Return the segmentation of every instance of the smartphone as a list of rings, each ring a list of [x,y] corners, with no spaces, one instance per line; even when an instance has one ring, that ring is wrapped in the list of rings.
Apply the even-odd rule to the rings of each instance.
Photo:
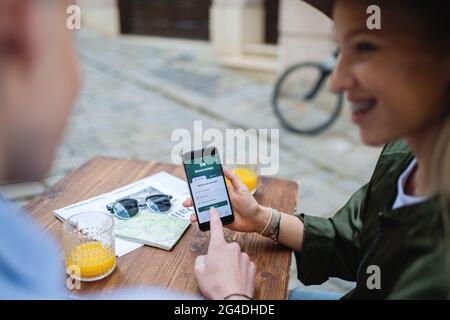
[[[212,207],[216,208],[224,225],[232,223],[234,220],[233,212],[218,152],[214,146],[193,150],[182,154],[183,164],[195,212],[200,230],[205,231],[210,230],[210,210]]]

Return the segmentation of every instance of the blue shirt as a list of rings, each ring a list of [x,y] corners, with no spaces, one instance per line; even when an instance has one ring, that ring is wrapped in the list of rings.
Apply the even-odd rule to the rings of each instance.
[[[65,287],[66,279],[61,250],[51,236],[38,228],[32,219],[13,204],[3,199],[0,194],[0,300],[11,299],[67,299],[71,292]],[[198,297],[184,296],[162,288],[154,288],[143,287],[139,288],[123,288],[111,294],[105,295],[96,295],[85,297],[92,299],[198,299]]]
[[[60,252],[52,238],[41,230],[37,228],[33,221],[13,204],[6,201],[0,196],[0,299],[54,299],[63,298],[64,292],[64,271],[61,261]]]

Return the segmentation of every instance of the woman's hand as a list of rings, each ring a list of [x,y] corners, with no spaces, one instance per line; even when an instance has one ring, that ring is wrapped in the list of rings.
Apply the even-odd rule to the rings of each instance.
[[[254,263],[249,260],[249,256],[245,253],[242,253],[239,245],[235,242],[227,243],[224,237],[222,223],[216,209],[212,208],[210,214],[211,214],[210,225],[210,241],[207,254],[198,256],[195,261],[194,272],[200,289],[204,296],[209,299],[223,299],[231,295],[233,299],[242,299],[246,296],[253,297],[254,289],[254,282],[256,269]]]
[[[232,171],[224,167],[222,168],[225,176],[231,183],[231,187],[228,188],[230,198],[234,213],[234,222],[226,226],[228,228],[236,231],[247,232],[261,232],[264,228],[270,219],[271,215],[270,209],[259,205],[248,189]],[[189,198],[182,204],[186,207],[192,207],[192,199]],[[196,217],[194,213],[191,217],[192,222],[196,222]]]

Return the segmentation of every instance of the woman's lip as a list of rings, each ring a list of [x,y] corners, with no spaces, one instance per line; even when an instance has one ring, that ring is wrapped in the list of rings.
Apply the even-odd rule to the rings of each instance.
[[[374,105],[367,109],[366,109],[359,111],[355,111],[351,113],[351,118],[352,122],[358,125],[362,123],[362,122],[367,116],[376,106],[375,103]]]
[[[372,107],[376,105],[376,99],[367,97],[367,98],[358,97],[349,95],[348,94],[347,98],[350,104],[350,108],[352,112],[357,112],[372,108]]]
[[[348,97],[347,100],[351,103],[356,104],[360,104],[373,102],[376,100],[372,98],[362,99],[357,99]]]

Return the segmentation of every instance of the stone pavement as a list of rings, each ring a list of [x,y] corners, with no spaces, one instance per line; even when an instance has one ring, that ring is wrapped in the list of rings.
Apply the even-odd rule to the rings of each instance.
[[[176,143],[171,141],[172,131],[179,128],[193,129],[194,120],[202,120],[204,128],[244,128],[280,128],[272,112],[270,98],[273,87],[273,79],[222,68],[216,63],[214,54],[207,43],[191,41],[136,37],[107,38],[87,33],[79,33],[77,37],[77,48],[82,68],[84,84],[66,133],[57,151],[56,160],[48,178],[40,182],[3,186],[0,191],[9,198],[22,205],[52,185],[69,172],[95,155],[100,155],[167,162],[171,162],[171,151]],[[300,186],[299,211],[323,217],[330,216],[343,205],[353,193],[369,179],[380,149],[363,146],[359,141],[357,129],[350,123],[347,109],[337,122],[329,131],[317,137],[298,136],[281,129],[280,134],[280,169],[277,176],[296,180]],[[319,289],[345,292],[352,284],[332,279]],[[295,278],[295,267],[293,267],[290,287],[300,285]]]

